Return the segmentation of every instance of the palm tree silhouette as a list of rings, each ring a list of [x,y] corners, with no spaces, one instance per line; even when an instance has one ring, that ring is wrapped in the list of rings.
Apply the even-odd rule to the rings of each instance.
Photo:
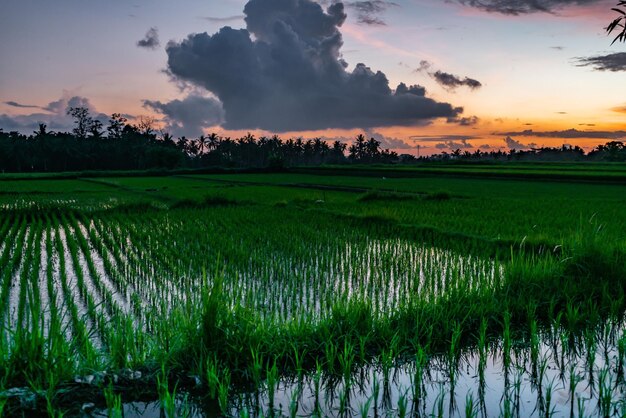
[[[197,145],[196,145],[198,152],[198,154],[202,155],[203,154],[207,151],[207,147],[208,143],[207,144],[207,139],[208,138],[201,134],[197,141]]]
[[[615,30],[621,30],[614,39],[611,45],[617,41],[623,42],[626,41],[626,0],[620,0],[616,7],[611,9],[620,14],[617,18],[610,23],[606,28],[607,34],[611,34]]]
[[[207,138],[206,136],[206,144],[208,148],[209,152],[214,150],[218,147],[220,140],[219,136],[215,133],[211,133]]]

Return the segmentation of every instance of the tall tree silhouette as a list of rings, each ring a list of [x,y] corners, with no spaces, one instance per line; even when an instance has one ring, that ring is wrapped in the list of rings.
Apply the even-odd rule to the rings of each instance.
[[[107,128],[109,138],[114,139],[119,139],[121,136],[124,128],[128,120],[119,113],[113,113],[109,121],[109,125]]]
[[[87,137],[87,133],[90,131],[93,121],[90,115],[88,108],[84,107],[71,107],[67,109],[67,114],[74,118],[75,127],[72,132],[79,138],[83,139]]]

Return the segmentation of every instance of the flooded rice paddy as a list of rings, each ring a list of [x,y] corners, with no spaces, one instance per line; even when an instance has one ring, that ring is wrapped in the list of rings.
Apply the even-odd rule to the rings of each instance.
[[[63,361],[58,382],[69,379],[99,393],[94,403],[87,397],[66,408],[66,416],[104,416],[119,413],[126,417],[177,416],[344,416],[348,417],[419,416],[541,417],[560,416],[624,416],[626,340],[621,315],[589,322],[590,327],[563,327],[581,320],[574,305],[562,306],[563,312],[546,319],[538,306],[529,303],[527,328],[504,307],[499,308],[500,298],[510,297],[510,268],[520,266],[470,249],[464,252],[371,228],[311,221],[283,221],[273,211],[259,214],[245,207],[233,215],[224,210],[161,211],[151,218],[119,212],[101,215],[70,211],[17,215],[0,221],[0,286],[0,320],[3,358],[18,359],[26,346],[47,362]],[[92,384],[95,375],[115,376],[126,369],[142,385],[153,385],[155,395],[147,403],[113,394],[118,380],[108,376],[99,387]],[[179,386],[158,374],[159,364],[166,375],[165,364],[197,384]],[[472,309],[489,299],[492,319],[472,320]],[[198,344],[199,361],[180,354]],[[142,381],[140,370],[155,378]]]

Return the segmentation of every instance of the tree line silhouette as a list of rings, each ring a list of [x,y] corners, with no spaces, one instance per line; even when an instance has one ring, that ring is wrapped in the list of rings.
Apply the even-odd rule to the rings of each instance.
[[[426,158],[430,160],[449,161],[457,160],[462,161],[534,161],[539,162],[544,161],[549,162],[570,161],[574,162],[581,161],[626,162],[626,144],[621,141],[611,141],[597,146],[588,153],[578,146],[564,145],[560,147],[548,147],[532,148],[528,150],[519,150],[511,149],[507,151],[500,150],[482,151],[478,149],[473,152],[456,149],[450,152],[444,152],[427,157]]]
[[[389,163],[409,163],[431,160],[527,160],[572,161],[583,160],[626,161],[626,147],[623,142],[613,141],[597,147],[587,155],[581,147],[541,148],[528,151],[463,151],[459,149],[431,156],[417,158],[408,154],[399,155],[395,152],[381,148],[381,142],[373,138],[368,139],[359,134],[351,145],[338,141],[329,142],[319,138],[305,140],[301,138],[283,140],[276,136],[258,138],[250,134],[234,139],[213,134],[196,138],[175,138],[167,132],[157,131],[154,127],[154,119],[142,118],[135,124],[130,124],[126,118],[117,113],[111,116],[106,127],[98,120],[91,117],[86,107],[68,108],[68,114],[74,118],[74,129],[70,132],[49,132],[45,124],[40,124],[38,130],[29,135],[24,135],[14,131],[5,133],[0,127],[0,172],[49,172],[103,170],[134,170],[226,167],[239,168],[279,168],[291,166],[358,163],[362,164]]]
[[[14,131],[5,133],[0,127],[0,170],[6,172],[43,172],[105,170],[131,170],[224,167],[269,167],[278,168],[286,166],[355,163],[391,163],[398,159],[397,153],[381,148],[380,142],[373,138],[368,140],[360,134],[351,146],[337,140],[331,143],[320,138],[306,139],[299,138],[283,140],[276,136],[258,138],[250,134],[234,139],[213,134],[196,138],[181,137],[175,140],[169,133],[155,130],[153,118],[142,118],[135,124],[130,124],[127,119],[117,112],[111,116],[106,127],[99,120],[92,118],[87,107],[72,107],[66,112],[75,119],[72,132],[50,132],[45,124],[39,124],[39,129],[28,136]]]

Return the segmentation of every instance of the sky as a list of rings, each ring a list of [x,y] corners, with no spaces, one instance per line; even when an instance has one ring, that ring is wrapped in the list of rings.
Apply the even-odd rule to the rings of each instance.
[[[360,132],[380,140],[383,146],[401,153],[428,154],[459,149],[466,151],[574,145],[590,149],[601,143],[626,138],[626,44],[613,43],[603,29],[615,16],[616,0],[396,0],[392,1],[272,0],[108,0],[2,0],[0,10],[0,128],[30,133],[43,121],[53,130],[71,130],[72,120],[65,114],[68,106],[85,106],[106,124],[107,115],[120,112],[133,121],[142,116],[154,116],[159,127],[178,136],[194,137],[210,131],[233,137],[250,132],[259,135],[278,133],[282,137],[318,137],[348,141]]]

